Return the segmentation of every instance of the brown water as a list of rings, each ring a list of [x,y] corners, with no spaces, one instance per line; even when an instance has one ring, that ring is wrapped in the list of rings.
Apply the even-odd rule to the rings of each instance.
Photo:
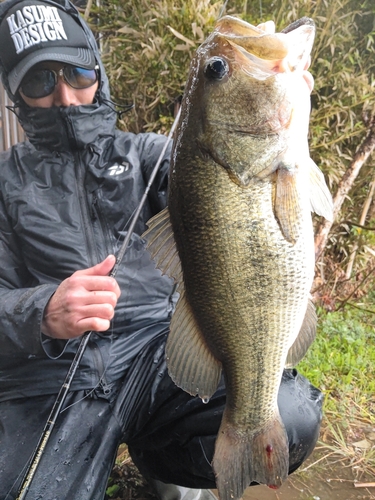
[[[324,455],[319,451],[313,453],[311,457],[304,463],[300,470],[291,475],[283,485],[276,491],[262,485],[248,488],[243,496],[243,500],[375,500],[375,477],[370,474],[361,474],[359,469],[349,466],[338,457],[330,456],[329,459],[324,459]],[[213,490],[216,495],[217,491]]]
[[[278,491],[274,491],[264,486],[256,486],[247,489],[242,500],[361,500],[375,500],[375,488],[362,486],[360,488],[354,487],[354,480],[340,478],[324,479],[317,477],[306,481],[302,481],[297,478],[289,478]]]

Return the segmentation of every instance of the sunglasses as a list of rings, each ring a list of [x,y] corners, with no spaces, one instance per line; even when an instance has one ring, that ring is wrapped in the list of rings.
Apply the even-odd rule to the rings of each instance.
[[[26,97],[36,99],[45,97],[53,93],[59,77],[63,78],[66,83],[75,89],[85,89],[90,87],[96,83],[98,79],[98,72],[99,66],[97,66],[93,69],[87,69],[74,66],[65,66],[58,70],[46,69],[35,69],[30,71],[24,78],[19,88]]]

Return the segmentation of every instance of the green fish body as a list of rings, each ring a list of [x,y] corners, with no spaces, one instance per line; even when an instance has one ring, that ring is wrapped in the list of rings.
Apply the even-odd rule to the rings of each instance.
[[[287,477],[289,460],[288,439],[278,411],[277,398],[284,367],[300,361],[314,337],[316,316],[309,298],[314,272],[314,247],[311,209],[329,218],[332,210],[331,198],[321,173],[309,156],[307,138],[310,103],[310,82],[306,69],[314,35],[314,26],[310,20],[302,20],[285,33],[274,34],[271,27],[255,27],[229,16],[220,19],[214,31],[199,49],[192,63],[182,106],[182,112],[172,154],[168,208],[150,221],[145,237],[159,268],[178,282],[179,300],[173,316],[166,350],[169,372],[176,385],[207,402],[214,392],[223,371],[227,393],[227,402],[216,444],[213,463],[220,500],[239,499],[246,488],[253,481],[277,488]]]

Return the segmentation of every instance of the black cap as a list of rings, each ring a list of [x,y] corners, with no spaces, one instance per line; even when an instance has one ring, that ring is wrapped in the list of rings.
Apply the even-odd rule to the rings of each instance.
[[[49,60],[63,62],[92,70],[96,64],[94,53],[90,46],[83,29],[72,17],[63,10],[54,5],[45,2],[25,0],[15,5],[6,13],[0,26],[0,36],[1,58],[4,68],[8,75],[9,86],[12,93],[15,94],[23,78],[30,68],[40,62]]]

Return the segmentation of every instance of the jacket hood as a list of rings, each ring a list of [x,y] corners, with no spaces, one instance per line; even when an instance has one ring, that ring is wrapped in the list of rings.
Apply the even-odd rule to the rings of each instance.
[[[37,147],[50,147],[61,150],[72,146],[76,149],[80,149],[85,145],[89,144],[96,140],[98,133],[105,135],[112,134],[117,118],[117,114],[110,100],[110,92],[108,79],[103,65],[94,35],[77,10],[68,0],[43,0],[43,2],[62,9],[80,24],[99,66],[99,85],[93,104],[80,106],[45,108],[31,108],[25,104],[19,95],[12,94],[9,84],[7,72],[0,58],[0,71],[3,84],[10,98],[15,104],[14,110],[29,140]],[[6,0],[0,4],[0,23],[11,8],[21,0]]]

